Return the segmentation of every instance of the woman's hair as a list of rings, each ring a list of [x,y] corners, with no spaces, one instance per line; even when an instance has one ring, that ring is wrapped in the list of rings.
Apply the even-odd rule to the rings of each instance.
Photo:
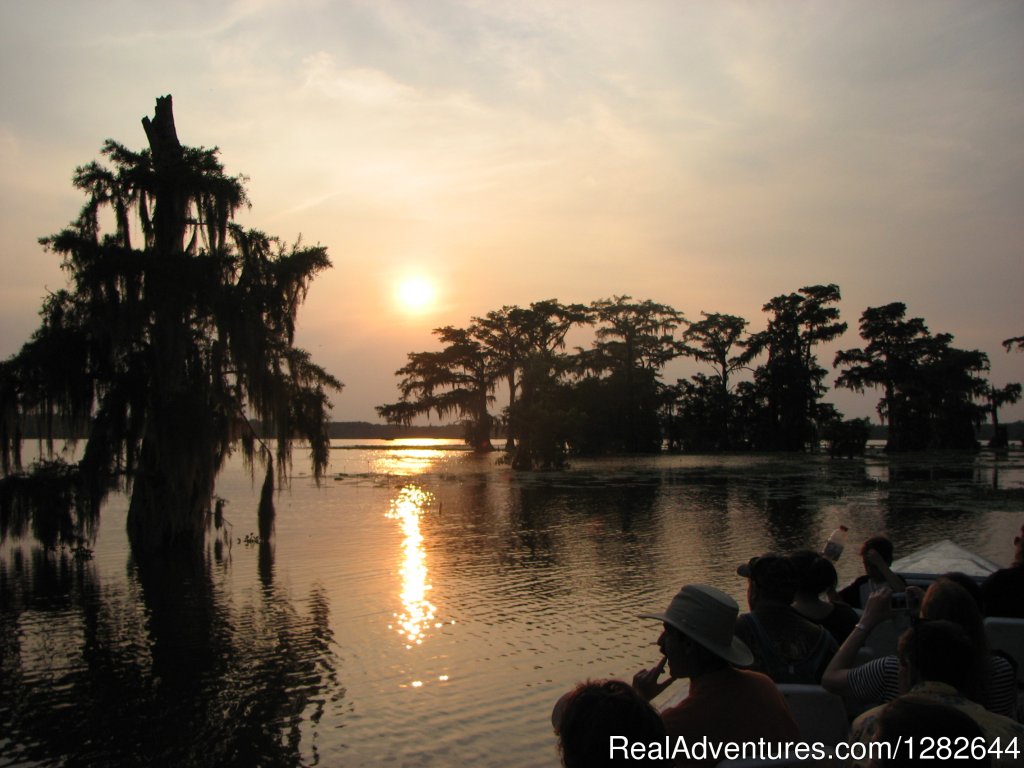
[[[921,605],[921,615],[926,620],[949,620],[962,628],[970,640],[972,647],[971,659],[974,678],[977,684],[972,686],[973,691],[961,691],[966,695],[978,701],[983,701],[989,677],[989,648],[981,611],[972,595],[951,576],[941,576],[928,588]]]
[[[796,575],[798,593],[817,596],[830,589],[834,589],[838,580],[837,572],[832,562],[820,554],[811,550],[801,550],[788,555]]]
[[[897,652],[901,664],[911,672],[911,686],[921,682],[940,682],[952,686],[963,695],[976,700],[981,697],[981,682],[976,673],[975,653],[970,639],[964,629],[954,622],[947,620],[919,620],[902,634],[899,640]]]
[[[664,742],[666,732],[660,714],[627,683],[620,680],[600,680],[581,683],[569,696],[556,728],[563,763],[566,768],[588,768],[595,766],[631,765],[637,763],[644,765],[669,765],[670,761],[638,761],[624,758],[612,760],[610,753],[611,736],[625,737],[631,743]]]

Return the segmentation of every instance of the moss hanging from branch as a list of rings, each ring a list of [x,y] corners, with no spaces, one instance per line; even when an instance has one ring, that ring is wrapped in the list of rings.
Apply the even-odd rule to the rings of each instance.
[[[241,177],[227,176],[215,150],[184,146],[178,140],[170,96],[158,99],[153,117],[142,119],[150,148],[135,152],[112,140],[102,145],[102,159],[76,169],[74,183],[87,199],[78,218],[62,231],[40,242],[61,257],[70,287],[47,297],[40,327],[17,355],[0,364],[0,457],[9,492],[30,487],[13,481],[22,475],[20,441],[29,423],[42,430],[50,453],[57,425],[88,435],[82,461],[66,470],[86,492],[75,495],[72,507],[88,498],[97,502],[73,520],[72,529],[96,515],[103,490],[123,484],[131,490],[128,527],[134,549],[155,550],[199,544],[205,530],[215,478],[239,437],[253,434],[249,417],[274,426],[275,451],[258,451],[250,438],[241,443],[248,464],[264,460],[282,481],[290,468],[292,439],[302,438],[311,444],[314,476],[320,479],[328,463],[328,391],[340,389],[341,383],[294,346],[296,315],[314,276],[330,266],[325,247],[284,246],[277,238],[233,224],[234,213],[248,202]],[[9,504],[11,531],[32,506],[27,502]],[[114,221],[111,231],[103,231],[103,221]],[[60,537],[73,534],[57,525]]]

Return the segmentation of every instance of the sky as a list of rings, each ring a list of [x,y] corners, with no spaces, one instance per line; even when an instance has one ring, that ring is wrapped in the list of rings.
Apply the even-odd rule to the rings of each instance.
[[[373,406],[397,400],[396,376],[409,352],[437,348],[431,328],[462,325],[490,310],[552,298],[584,303],[621,294],[671,305],[693,320],[703,311],[743,315],[754,332],[765,327],[763,303],[810,284],[837,283],[849,332],[819,354],[827,368],[836,350],[860,345],[856,323],[863,309],[900,300],[934,332],[953,333],[955,346],[987,352],[994,385],[1024,380],[1024,352],[1006,353],[999,342],[1024,330],[1024,2],[1004,0],[844,0],[752,2],[697,0],[372,0],[108,1],[0,0],[0,270],[0,356],[14,354],[37,325],[41,298],[66,284],[57,257],[42,250],[37,238],[59,231],[76,216],[83,200],[69,183],[75,167],[96,158],[106,137],[140,149],[146,145],[140,118],[152,114],[156,97],[172,93],[178,134],[184,144],[219,148],[229,174],[245,174],[251,205],[240,221],[284,239],[327,246],[334,268],[315,279],[299,318],[298,343],[347,386],[334,400],[333,419],[378,421]],[[826,397],[849,416],[873,415],[877,396],[838,391]],[[411,277],[433,284],[435,296],[417,308],[397,297]],[[682,360],[665,371],[668,382],[702,369]],[[1003,410],[1003,419],[1024,418],[1024,403]]]

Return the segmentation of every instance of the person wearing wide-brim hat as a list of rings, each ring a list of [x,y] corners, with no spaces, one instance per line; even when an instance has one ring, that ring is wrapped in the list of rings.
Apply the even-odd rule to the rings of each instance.
[[[767,742],[799,741],[798,727],[783,696],[773,681],[764,674],[740,668],[751,665],[753,656],[746,644],[734,635],[734,629],[739,609],[734,599],[716,588],[703,585],[686,585],[672,600],[665,612],[644,614],[640,617],[661,620],[663,631],[657,642],[664,656],[657,666],[640,671],[634,676],[633,685],[641,695],[651,700],[677,678],[690,678],[689,694],[680,702],[661,711],[668,735],[673,741],[682,735],[688,744],[702,741],[724,744],[763,739]],[[659,680],[667,665],[670,677],[663,681]]]

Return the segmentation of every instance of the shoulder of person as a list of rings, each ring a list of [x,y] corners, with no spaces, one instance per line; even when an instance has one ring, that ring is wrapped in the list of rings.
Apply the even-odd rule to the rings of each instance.
[[[993,678],[1000,678],[1007,677],[1015,679],[1017,671],[1017,665],[1014,659],[1001,650],[997,650],[990,653],[989,663],[990,673]]]
[[[841,615],[845,618],[851,619],[855,622],[859,620],[859,616],[856,610],[846,603],[834,603],[833,607],[837,615]]]
[[[1005,568],[1002,568],[991,573],[982,583],[982,588],[990,587],[993,585],[997,585],[1004,581],[1015,581],[1019,579],[1024,579],[1024,566],[1013,565]]]
[[[797,619],[798,624],[803,631],[809,634],[813,632],[814,636],[816,637],[823,633],[832,637],[828,631],[822,624],[807,618],[802,615],[794,609],[791,614]]]
[[[758,670],[747,668],[734,668],[736,672],[740,673],[745,682],[745,684],[753,688],[759,688],[773,696],[777,696],[782,697],[782,694],[774,680],[768,675]]]

